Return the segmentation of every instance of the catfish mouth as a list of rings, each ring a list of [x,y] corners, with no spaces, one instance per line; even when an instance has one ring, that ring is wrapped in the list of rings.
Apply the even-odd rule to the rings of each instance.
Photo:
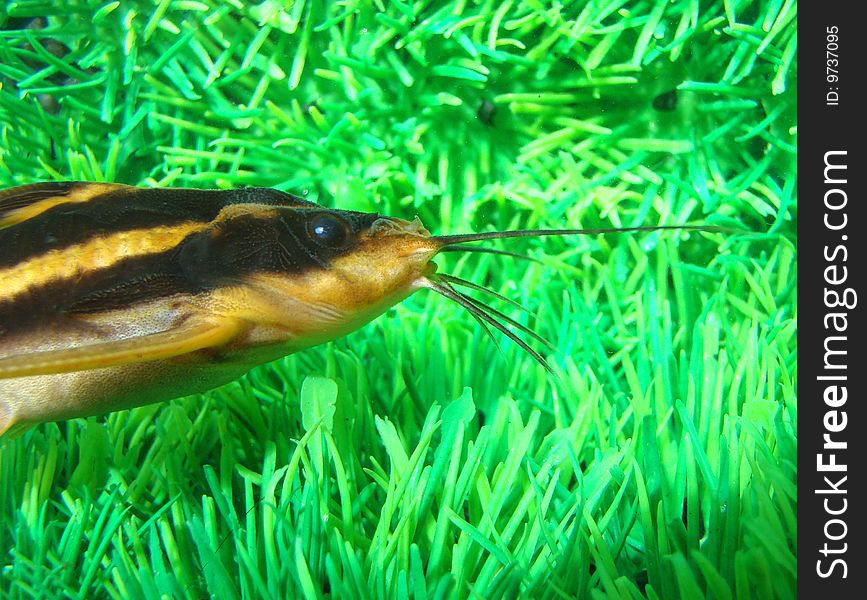
[[[448,274],[438,272],[438,266],[431,260],[438,254],[448,252],[486,253],[539,262],[531,257],[522,254],[485,245],[470,245],[470,243],[513,238],[535,238],[548,236],[587,235],[618,233],[656,232],[669,230],[684,231],[725,232],[726,228],[703,225],[674,225],[640,226],[618,228],[516,230],[433,236],[417,217],[412,221],[389,217],[378,217],[370,226],[369,235],[384,241],[399,235],[397,257],[403,263],[411,263],[410,268],[415,274],[411,276],[404,291],[411,292],[421,288],[427,288],[454,302],[465,309],[499,348],[490,328],[496,329],[516,344],[550,373],[555,373],[545,358],[516,333],[513,329],[554,350],[555,346],[532,329],[486,303],[458,289],[465,288],[499,300],[529,315],[533,314],[526,307],[485,286]]]

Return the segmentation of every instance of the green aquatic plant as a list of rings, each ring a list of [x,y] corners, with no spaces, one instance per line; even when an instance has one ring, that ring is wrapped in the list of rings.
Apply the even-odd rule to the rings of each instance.
[[[260,185],[289,190],[327,205],[420,219],[436,234],[516,227],[588,227],[699,223],[725,226],[750,233],[651,233],[502,243],[497,247],[527,254],[534,262],[498,255],[446,255],[447,272],[484,284],[521,304],[530,315],[489,298],[505,313],[549,339],[557,351],[535,345],[558,373],[553,377],[501,335],[494,345],[470,316],[435,294],[418,294],[364,329],[336,342],[279,360],[211,393],[98,418],[45,425],[0,445],[0,597],[429,598],[792,598],[795,586],[796,335],[795,170],[796,4],[785,0],[588,2],[379,0],[355,2],[193,0],[69,1],[21,0],[0,6],[0,186],[50,179],[85,179],[160,186],[225,187]]]

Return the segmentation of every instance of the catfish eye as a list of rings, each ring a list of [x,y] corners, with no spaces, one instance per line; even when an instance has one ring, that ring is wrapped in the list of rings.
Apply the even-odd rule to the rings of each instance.
[[[347,243],[350,233],[348,224],[342,219],[334,215],[325,213],[317,215],[310,220],[308,228],[310,236],[314,241],[322,246],[329,248],[338,248],[342,247]]]

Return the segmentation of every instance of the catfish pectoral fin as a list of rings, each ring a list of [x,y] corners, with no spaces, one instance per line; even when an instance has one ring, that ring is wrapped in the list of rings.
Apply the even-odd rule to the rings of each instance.
[[[16,439],[37,425],[34,423],[19,423],[12,420],[11,417],[6,417],[3,412],[2,401],[0,401],[0,446],[4,443]]]
[[[64,373],[147,362],[170,358],[205,349],[220,347],[228,342],[243,330],[243,323],[238,319],[224,318],[196,322],[192,320],[173,329],[143,336],[110,341],[65,349],[38,352],[8,357],[0,359],[0,379]]]

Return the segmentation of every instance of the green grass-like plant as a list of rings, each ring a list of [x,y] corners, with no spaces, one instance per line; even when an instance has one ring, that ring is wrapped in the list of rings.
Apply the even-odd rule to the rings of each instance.
[[[61,178],[191,187],[273,186],[330,206],[420,219],[439,233],[522,227],[594,227],[692,223],[724,226],[730,232],[623,234],[512,243],[539,262],[481,255],[443,256],[442,270],[487,285],[527,307],[530,316],[501,304],[502,310],[552,341],[555,378],[505,339],[496,348],[468,315],[438,296],[421,292],[364,329],[335,342],[259,367],[238,381],[202,395],[95,418],[45,425],[0,444],[0,598],[592,598],[793,598],[796,578],[796,357],[795,150],[796,4],[788,0],[696,1],[378,0],[334,2],[303,0],[18,0],[0,6],[0,187]]]

